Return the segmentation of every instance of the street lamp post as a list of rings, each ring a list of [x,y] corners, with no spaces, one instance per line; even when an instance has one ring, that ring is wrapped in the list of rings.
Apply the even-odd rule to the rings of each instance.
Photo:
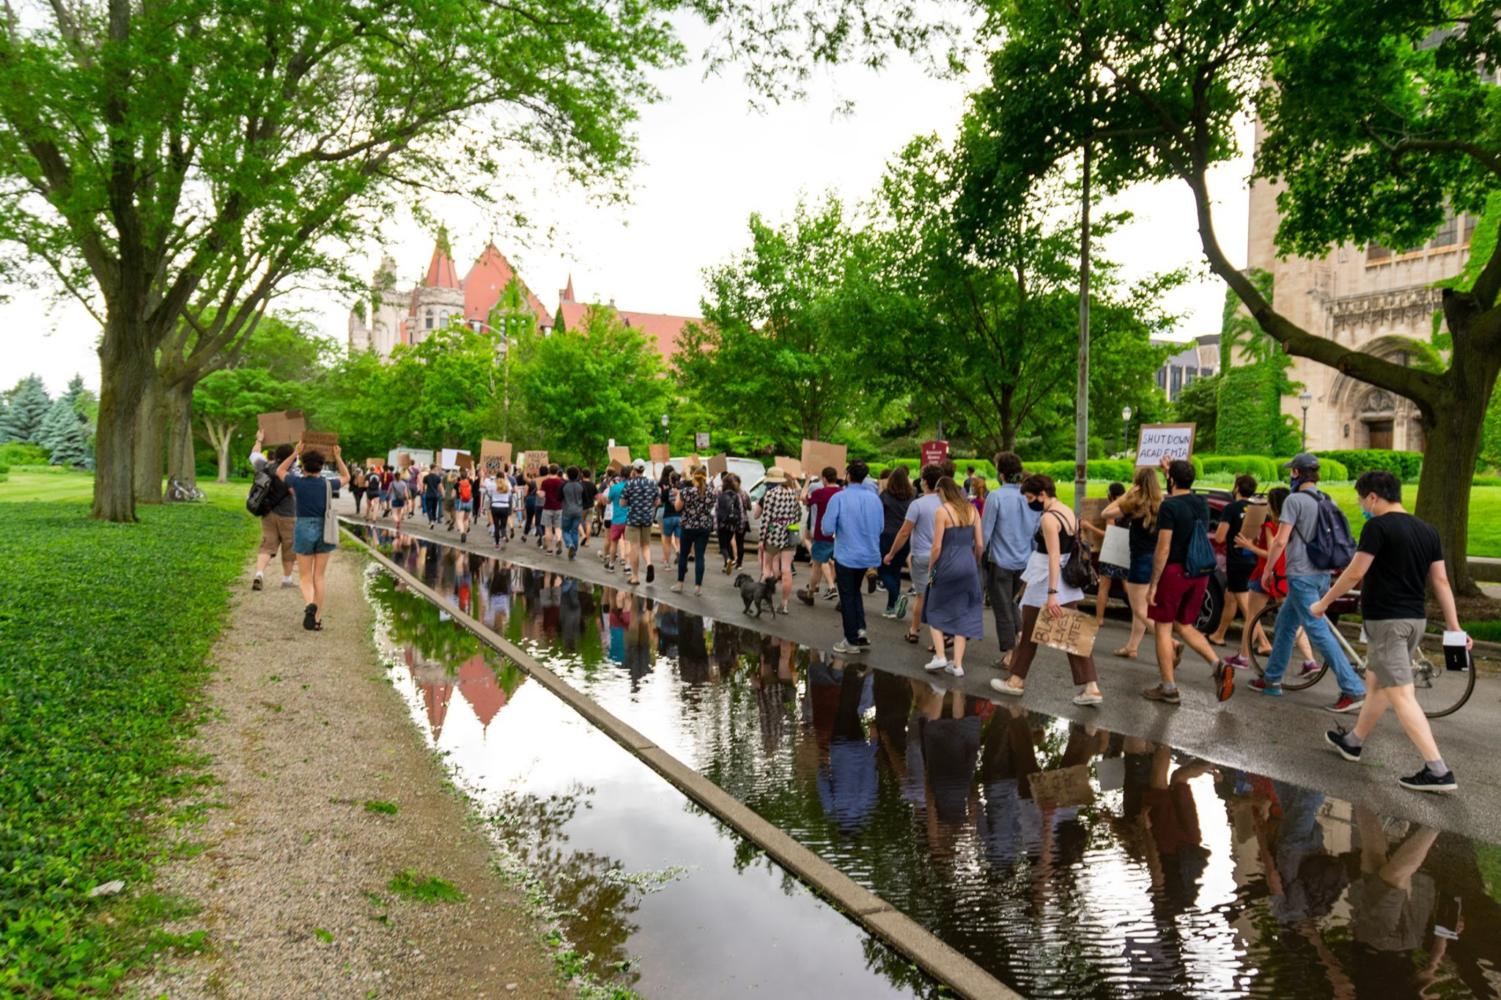
[[[1302,410],[1301,450],[1306,450],[1307,446],[1307,426],[1308,412],[1313,398],[1312,393],[1305,389],[1298,397]]]
[[[661,425],[663,430],[663,436],[664,442],[667,442],[669,438],[668,432],[669,420],[669,416],[667,413],[663,413],[660,418]]]
[[[1133,414],[1132,406],[1127,405],[1123,407],[1121,414],[1123,423],[1122,428],[1122,454],[1127,453],[1129,446],[1129,422]]]

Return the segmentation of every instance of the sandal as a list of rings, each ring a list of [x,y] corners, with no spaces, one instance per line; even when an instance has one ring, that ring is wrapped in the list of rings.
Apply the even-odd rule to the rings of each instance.
[[[1174,641],[1173,660],[1174,667],[1177,667],[1180,663],[1184,653],[1184,645],[1182,642]]]
[[[1136,660],[1138,656],[1137,652],[1128,650],[1123,647],[1112,652],[1112,656],[1132,660]]]
[[[916,644],[919,640],[919,633],[908,631],[904,636],[905,641],[912,644]]]
[[[303,624],[304,629],[309,630],[314,630],[316,625],[317,604],[310,603],[305,606]]]

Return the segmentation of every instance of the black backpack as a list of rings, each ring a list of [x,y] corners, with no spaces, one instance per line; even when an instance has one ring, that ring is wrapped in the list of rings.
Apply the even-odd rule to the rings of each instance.
[[[1318,506],[1312,534],[1304,536],[1306,556],[1315,568],[1328,571],[1341,570],[1352,561],[1357,548],[1346,516],[1333,500],[1321,492],[1312,491]]]
[[[255,517],[264,517],[271,513],[288,493],[289,489],[283,480],[270,471],[271,466],[268,462],[256,474],[246,500],[246,509]]]

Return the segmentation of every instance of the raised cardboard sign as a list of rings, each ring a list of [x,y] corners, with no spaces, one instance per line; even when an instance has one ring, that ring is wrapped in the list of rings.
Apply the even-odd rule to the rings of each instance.
[[[268,445],[293,444],[300,440],[306,428],[303,412],[299,410],[287,410],[260,414],[257,418],[258,427],[263,437],[263,443]]]
[[[701,451],[707,449],[710,445],[710,434],[707,432],[697,432],[695,435],[695,447]]]
[[[470,453],[466,451],[460,451],[456,457],[457,464],[460,469],[468,470],[472,470],[474,466],[474,460]]]
[[[727,457],[724,453],[709,458],[707,465],[707,470],[710,476],[721,476],[728,472]]]
[[[1196,427],[1193,423],[1180,424],[1150,424],[1140,426],[1135,466],[1139,467],[1159,465],[1164,456],[1174,459],[1187,459],[1191,456]]]
[[[613,446],[608,449],[608,456],[612,461],[617,463],[622,467],[629,466],[632,462],[629,448],[626,446]]]
[[[1074,655],[1085,656],[1091,655],[1099,627],[1093,616],[1066,608],[1060,617],[1054,619],[1044,611],[1038,616],[1033,633],[1033,638],[1036,642]]]
[[[790,477],[794,479],[803,479],[804,472],[802,463],[797,459],[785,456],[776,456],[773,461],[773,466],[780,468]]]
[[[513,450],[510,442],[497,441],[489,439],[483,439],[480,454],[480,463],[482,467],[493,472],[498,472],[500,467],[511,462]],[[492,469],[492,462],[496,463]]]
[[[412,458],[410,454],[406,453],[401,453],[398,457],[399,466],[403,471],[412,465]]]
[[[607,472],[612,473],[617,473],[621,471],[626,467],[617,460],[612,458],[607,465]]]
[[[1240,534],[1252,542],[1256,542],[1259,534],[1270,513],[1270,508],[1265,501],[1251,503],[1246,510]],[[1232,546],[1235,540],[1232,538],[1227,540]]]
[[[525,471],[529,475],[536,474],[544,466],[550,464],[548,452],[544,450],[531,450],[523,453],[523,463]]]
[[[365,460],[366,468],[372,470],[379,470],[384,468],[385,462],[385,458],[373,457]]]
[[[813,476],[819,476],[824,468],[831,467],[836,470],[836,476],[843,476],[847,463],[847,446],[806,439],[802,439],[801,465]]]
[[[670,445],[666,443],[654,443],[649,446],[649,458],[652,463],[659,464],[664,464],[670,461]]]
[[[339,445],[339,437],[337,433],[329,432],[302,431],[301,439],[304,450],[316,449],[325,453],[331,458],[333,449]]]

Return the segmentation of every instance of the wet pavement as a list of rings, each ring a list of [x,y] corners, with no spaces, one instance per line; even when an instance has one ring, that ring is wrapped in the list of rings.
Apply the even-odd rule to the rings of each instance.
[[[675,608],[635,594],[405,536],[397,542],[383,531],[377,541],[401,566],[540,660],[615,714],[1016,989],[1034,996],[1501,996],[1501,847],[1427,823],[1222,762],[1218,766],[1159,740],[1109,729],[990,700],[901,671],[843,661],[777,636]],[[651,840],[661,809],[645,808],[610,826],[606,843]],[[667,967],[644,993],[665,996],[693,981],[691,971]],[[658,870],[684,862],[670,848],[632,858],[631,869]],[[535,794],[594,780],[566,763]],[[704,957],[710,968],[737,950],[709,935]],[[626,936],[644,971],[655,961]],[[515,756],[483,742],[485,760]]]
[[[450,620],[446,612],[407,590],[385,573],[367,579],[366,592],[376,611],[376,640],[399,691],[432,749],[443,754],[456,785],[477,805],[508,872],[535,875],[555,906],[557,925],[588,971],[604,984],[626,986],[652,998],[824,996],[834,998],[933,996],[933,984],[909,963],[823,902],[741,837],[728,830],[522,672]]]

